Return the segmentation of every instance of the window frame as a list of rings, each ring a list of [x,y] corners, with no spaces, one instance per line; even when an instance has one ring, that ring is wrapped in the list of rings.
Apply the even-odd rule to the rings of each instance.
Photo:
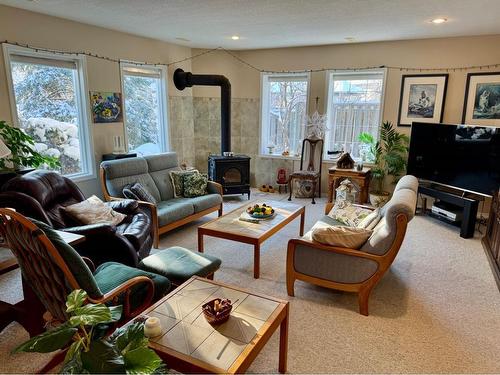
[[[328,157],[327,152],[331,146],[331,141],[330,132],[334,131],[330,127],[331,123],[330,118],[332,112],[333,102],[332,98],[334,86],[334,81],[333,77],[336,75],[342,75],[351,79],[362,77],[367,77],[371,73],[382,73],[382,86],[379,116],[379,126],[377,130],[377,140],[379,139],[380,133],[380,124],[382,123],[384,116],[385,100],[387,77],[387,68],[374,68],[372,69],[344,70],[330,70],[326,71],[326,88],[325,97],[327,98],[325,109],[328,129],[325,134],[325,139],[324,156],[323,161],[332,163],[337,161]],[[353,158],[356,160],[360,158]],[[364,164],[370,164],[369,162]]]
[[[75,91],[78,114],[78,118],[81,123],[78,127],[78,137],[79,137],[82,171],[78,173],[68,174],[63,176],[77,182],[94,179],[97,177],[92,132],[90,128],[91,121],[90,112],[90,99],[88,93],[87,63],[86,56],[75,54],[66,54],[62,55],[52,52],[47,52],[34,50],[27,48],[10,44],[3,44],[3,51],[5,68],[12,121],[14,127],[20,128],[19,120],[13,82],[11,63],[11,55],[21,55],[26,57],[66,61],[74,62],[76,65],[78,87],[75,87]]]
[[[260,83],[260,96],[261,100],[260,113],[260,119],[259,136],[260,140],[259,145],[259,156],[270,157],[283,157],[280,155],[266,153],[267,144],[265,144],[264,133],[268,133],[269,123],[269,99],[268,90],[265,90],[269,83],[269,77],[285,78],[288,77],[305,77],[307,84],[306,107],[306,118],[309,114],[309,109],[311,86],[311,72],[303,73],[305,72],[295,73],[296,72],[288,73],[271,73],[261,72]],[[285,158],[292,158],[294,153],[292,152]]]
[[[170,134],[168,88],[168,69],[164,66],[139,64],[132,61],[120,61],[120,77],[122,97],[123,107],[123,128],[124,140],[127,152],[129,152],[128,136],[126,123],[125,88],[125,83],[124,79],[126,74],[126,68],[132,68],[148,70],[158,70],[160,73],[160,101],[159,99],[160,106],[159,110],[162,123],[160,127],[160,152],[168,152],[171,150],[171,146],[170,142],[171,138]]]

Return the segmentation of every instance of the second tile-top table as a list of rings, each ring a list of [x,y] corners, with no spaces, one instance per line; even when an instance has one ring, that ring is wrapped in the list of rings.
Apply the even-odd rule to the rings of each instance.
[[[285,226],[299,216],[301,217],[299,233],[301,237],[304,233],[305,207],[295,204],[278,201],[252,201],[218,218],[198,227],[198,251],[203,252],[204,250],[203,238],[205,235],[254,245],[254,278],[260,278],[260,245],[267,239]],[[247,208],[261,203],[266,203],[275,209],[276,213],[275,217],[267,220],[263,220],[258,223],[253,223],[239,220],[241,214],[245,212]]]
[[[162,334],[150,340],[150,347],[158,353],[170,368],[185,373],[241,373],[247,369],[278,327],[280,328],[279,372],[286,372],[288,336],[288,317],[289,307],[288,302],[270,297],[254,293],[213,281],[194,276],[167,296],[145,311],[142,315],[159,317],[162,327]],[[214,298],[229,298],[234,305],[229,320],[221,325],[212,326],[206,321],[201,308],[202,304]]]

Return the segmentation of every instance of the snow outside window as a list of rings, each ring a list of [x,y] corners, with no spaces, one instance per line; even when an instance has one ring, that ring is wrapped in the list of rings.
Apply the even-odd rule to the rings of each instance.
[[[138,66],[122,64],[122,82],[124,97],[124,117],[128,148],[130,152],[135,152],[141,155],[148,155],[168,151],[167,98],[167,91],[165,73],[164,69],[157,67]]]
[[[84,76],[81,58],[58,58],[58,56],[34,52],[13,47],[6,46],[5,50],[10,72],[10,82],[15,109],[15,123],[34,139],[36,149],[43,154],[57,157],[61,165],[57,171],[64,175],[77,178],[93,174],[92,152],[88,135],[88,124],[86,116],[86,104],[84,96],[86,92],[83,86]]]

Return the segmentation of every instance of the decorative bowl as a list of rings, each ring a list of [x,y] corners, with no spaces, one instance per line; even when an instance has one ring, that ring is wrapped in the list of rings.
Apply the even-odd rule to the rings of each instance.
[[[206,320],[209,324],[216,325],[221,324],[225,322],[229,319],[231,310],[232,310],[232,305],[230,299],[224,299],[216,298],[202,305],[202,310]]]
[[[248,207],[246,211],[251,217],[258,219],[263,219],[270,218],[275,216],[275,210],[270,206],[264,203],[260,205],[258,203],[251,207]]]

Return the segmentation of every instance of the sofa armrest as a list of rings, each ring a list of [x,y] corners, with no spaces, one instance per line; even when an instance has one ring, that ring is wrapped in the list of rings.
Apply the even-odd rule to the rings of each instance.
[[[212,181],[208,181],[207,188],[208,193],[214,194],[218,194],[223,195],[223,190],[222,185],[216,182]]]
[[[115,200],[107,202],[106,201],[106,205],[110,207],[114,210],[121,213],[126,214],[132,214],[136,211],[139,206],[139,205],[138,201],[131,199],[124,199],[122,200]]]
[[[332,252],[340,254],[369,259],[375,261],[379,263],[383,260],[383,256],[367,253],[357,249],[346,248],[326,245],[319,242],[313,240],[301,239],[291,239],[288,243],[288,255],[295,250],[295,247],[300,245],[305,246],[324,251]]]
[[[116,231],[116,227],[112,225],[104,223],[100,223],[96,224],[92,224],[79,226],[60,229],[61,231],[74,233],[86,236],[90,235],[90,236],[94,235],[103,234],[114,234]]]

